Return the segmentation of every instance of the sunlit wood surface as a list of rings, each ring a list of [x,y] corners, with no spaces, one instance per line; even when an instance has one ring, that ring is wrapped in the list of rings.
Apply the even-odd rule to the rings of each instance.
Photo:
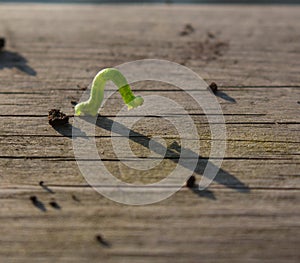
[[[291,262],[299,262],[300,254],[300,137],[300,6],[191,6],[155,5],[148,6],[70,5],[16,5],[0,4],[0,37],[6,37],[6,47],[0,54],[0,226],[0,262]],[[48,124],[47,111],[56,107],[73,116],[72,100],[77,101],[96,73],[101,69],[144,58],[166,59],[189,67],[208,82],[217,82],[220,91],[216,94],[223,111],[227,130],[227,150],[220,172],[207,190],[199,192],[195,189],[184,188],[166,200],[147,206],[127,206],[110,201],[89,187],[79,170],[73,152],[70,126],[55,130]],[[172,171],[176,163],[172,151],[156,169],[140,173],[127,168],[115,155],[111,146],[110,129],[116,112],[123,104],[117,93],[102,109],[96,128],[96,143],[109,170],[125,182],[146,183],[158,181]],[[184,92],[169,85],[156,82],[142,82],[132,85],[135,92],[141,95],[156,94],[165,96],[178,102],[189,112],[199,132],[201,149],[198,165],[194,173],[198,183],[209,156],[211,139],[207,119],[201,110]],[[145,136],[163,136],[169,148],[181,142],[172,126],[160,119],[148,116],[134,126],[135,133]],[[150,152],[138,138],[129,142],[136,156],[145,157]],[[33,195],[38,199],[38,206],[30,199]],[[189,23],[194,30],[189,31]]]

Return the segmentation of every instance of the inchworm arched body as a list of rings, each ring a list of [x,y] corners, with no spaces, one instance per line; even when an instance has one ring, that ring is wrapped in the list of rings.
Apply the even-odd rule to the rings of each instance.
[[[125,77],[121,73],[121,72],[114,68],[108,68],[102,70],[97,74],[93,80],[91,90],[91,94],[89,100],[78,104],[75,107],[75,115],[79,116],[84,115],[96,116],[103,100],[104,94],[104,90],[106,82],[110,80],[117,86],[120,93],[125,103],[128,107],[128,110],[135,108],[143,104],[144,100],[141,96],[134,96],[128,83]]]

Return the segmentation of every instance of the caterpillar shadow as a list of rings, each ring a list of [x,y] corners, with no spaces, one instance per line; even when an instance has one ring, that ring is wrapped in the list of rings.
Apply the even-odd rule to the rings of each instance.
[[[180,158],[180,153],[184,152],[186,153],[190,153],[198,158],[197,164],[195,169],[191,170],[193,172],[197,175],[202,176],[207,165],[209,164],[215,168],[219,169],[207,159],[209,158],[205,158],[200,155],[196,154],[189,149],[182,147],[176,142],[167,148],[161,144],[157,142],[151,141],[152,145],[151,149],[158,153],[165,152],[165,156],[177,164]],[[107,117],[99,115],[97,119],[95,124],[100,128],[110,131],[112,130],[112,126],[114,125],[114,132],[116,132],[121,136],[128,137],[129,132],[129,139],[149,149],[150,138],[138,132],[129,129],[121,123],[113,121],[113,120]],[[220,167],[217,174],[213,180],[218,183],[224,186],[235,190],[241,193],[246,193],[250,192],[250,188],[233,175],[221,168]],[[198,187],[193,187],[191,191],[201,197],[204,197],[215,200],[216,199],[213,193],[207,189],[202,191],[198,190]],[[94,118],[85,117],[81,117],[86,121],[94,124],[95,120]],[[182,165],[186,168],[191,169],[188,165]],[[166,151],[162,151],[163,148]],[[187,156],[191,156],[190,154]]]

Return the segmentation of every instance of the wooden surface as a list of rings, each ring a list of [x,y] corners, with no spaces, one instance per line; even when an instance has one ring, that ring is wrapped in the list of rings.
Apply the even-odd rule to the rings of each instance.
[[[7,47],[0,55],[0,181],[0,262],[299,262],[300,254],[300,156],[300,7],[295,6],[147,6],[39,5],[14,5],[0,4],[0,35],[7,39]],[[152,205],[135,207],[118,204],[105,198],[89,187],[80,172],[73,154],[70,127],[54,130],[47,122],[48,109],[59,108],[71,116],[74,112],[70,101],[79,99],[85,87],[100,69],[143,58],[167,59],[188,66],[208,82],[214,81],[220,85],[218,100],[223,110],[227,129],[227,150],[220,172],[207,190],[200,192],[195,189],[184,188],[166,200]],[[156,169],[139,173],[126,168],[126,155],[121,162],[111,149],[110,130],[117,108],[122,105],[119,96],[114,96],[103,108],[96,129],[96,141],[106,165],[118,177],[127,182],[148,183],[158,181],[174,168],[176,156],[170,153]],[[200,135],[201,156],[194,174],[199,182],[209,154],[211,140],[207,120],[199,108],[178,89],[164,84],[147,82],[132,86],[140,95],[157,94],[176,100],[190,112]],[[149,116],[134,127],[135,133],[144,136],[163,135],[169,148],[178,141],[178,135],[168,123]],[[148,150],[138,138],[131,141],[132,150],[139,156],[147,156]],[[186,24],[191,24],[196,31],[189,34],[182,33]],[[38,198],[34,205],[30,198],[34,195]],[[97,240],[96,235],[101,235],[103,239]],[[44,186],[38,185],[42,179]]]

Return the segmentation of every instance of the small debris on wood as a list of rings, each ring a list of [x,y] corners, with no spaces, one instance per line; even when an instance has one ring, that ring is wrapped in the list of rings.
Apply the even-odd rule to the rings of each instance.
[[[48,116],[49,124],[54,127],[55,126],[59,126],[67,124],[69,120],[69,117],[65,114],[59,110],[57,109],[51,109],[49,112]]]
[[[30,200],[33,202],[36,202],[37,201],[37,197],[35,196],[30,196]]]
[[[208,31],[207,34],[208,37],[212,39],[216,37],[215,36],[212,32]]]
[[[192,34],[195,30],[193,26],[190,24],[186,24],[184,27],[179,33],[180,36],[184,36]]]
[[[96,235],[96,239],[102,246],[107,247],[111,247],[110,243],[105,240],[104,239],[101,235]]]
[[[71,104],[74,106],[75,106],[79,103],[75,100],[71,100]]]
[[[186,185],[186,187],[191,188],[192,188],[196,185],[195,184],[196,179],[194,175],[193,175],[187,180]]]
[[[209,85],[209,89],[215,94],[218,90],[218,85],[214,82],[213,82]]]
[[[5,46],[5,38],[0,38],[0,50],[4,48]]]
[[[78,84],[77,83],[77,87],[81,90],[87,90],[88,86],[82,86]]]
[[[300,101],[296,102],[299,104],[300,104]]]
[[[44,185],[44,181],[40,181],[39,184],[39,185],[43,187]]]
[[[77,196],[73,194],[72,197],[73,200],[77,202],[81,202],[80,201],[77,197]]]
[[[60,210],[61,208],[59,204],[55,201],[53,200],[54,201],[50,201],[49,204],[51,206],[55,209]]]

